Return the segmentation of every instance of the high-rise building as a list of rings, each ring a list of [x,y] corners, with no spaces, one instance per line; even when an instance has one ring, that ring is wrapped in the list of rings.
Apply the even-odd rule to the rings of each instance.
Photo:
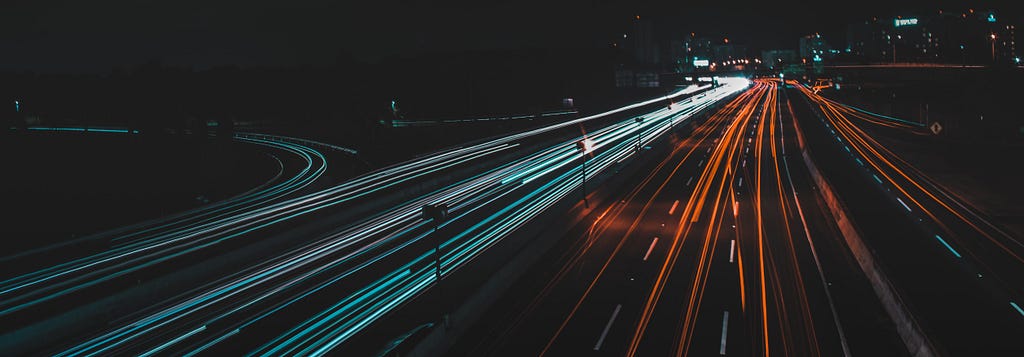
[[[850,56],[862,62],[875,63],[914,62],[969,64],[1011,63],[1017,59],[1013,25],[1000,23],[994,10],[980,11],[969,10],[961,12],[938,11],[920,16],[900,16],[890,19],[875,18],[850,25],[847,29],[847,46],[845,50]]]

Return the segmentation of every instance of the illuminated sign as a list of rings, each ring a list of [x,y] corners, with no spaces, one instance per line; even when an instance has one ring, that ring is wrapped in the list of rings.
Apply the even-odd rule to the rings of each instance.
[[[709,60],[705,59],[694,59],[693,64],[696,67],[705,67],[709,66]]]
[[[896,27],[905,26],[915,25],[918,23],[918,19],[914,18],[909,18],[907,19],[896,19],[895,18],[894,23]]]
[[[987,16],[987,21],[992,23],[996,22],[996,17],[995,19],[994,14],[990,13],[988,17]]]

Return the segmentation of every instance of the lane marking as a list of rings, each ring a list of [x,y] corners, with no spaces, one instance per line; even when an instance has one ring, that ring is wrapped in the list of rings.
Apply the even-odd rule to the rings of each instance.
[[[599,350],[606,336],[609,331],[612,324],[615,320],[617,316],[621,309],[622,304],[618,304],[613,312],[600,337],[593,349],[595,351]]]
[[[699,166],[701,166],[703,164],[704,160],[701,160],[698,165]]]
[[[742,175],[739,179],[739,181],[738,186],[741,187],[742,187],[743,179]]]
[[[677,207],[679,203],[679,200],[675,200],[668,213],[670,215],[672,215]]]
[[[720,349],[720,355],[726,355],[726,347],[728,326],[728,320],[729,312],[724,310],[723,318],[722,329]]]
[[[688,180],[686,185],[689,186],[691,184],[693,177],[692,175]]]
[[[883,183],[881,179],[876,175],[878,174],[873,174],[874,179],[879,183],[881,184]]]
[[[742,165],[742,167],[745,167],[747,161],[748,160],[744,159]]]
[[[735,244],[736,242],[734,238],[732,241],[731,239],[730,252],[730,257],[729,262],[732,263],[734,262],[735,248]]]
[[[911,208],[906,204],[898,197],[897,198],[898,202],[905,207],[908,212],[912,212]]]
[[[643,260],[646,261],[653,250],[658,240],[658,237],[654,237],[654,238],[649,247],[649,248],[644,256]]]
[[[958,258],[962,258],[962,256],[950,245],[946,242],[943,238],[936,234],[935,237],[949,250]]]
[[[1024,315],[1024,310],[1014,302],[1012,301],[1011,300],[1010,305],[1022,315]]]

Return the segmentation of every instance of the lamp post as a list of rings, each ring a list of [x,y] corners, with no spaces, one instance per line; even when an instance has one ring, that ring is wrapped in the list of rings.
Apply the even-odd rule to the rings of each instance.
[[[897,40],[902,39],[902,35],[896,35],[895,38],[889,37],[892,38],[892,54],[893,58],[892,62],[894,65],[897,61],[897,57],[896,53],[897,47]]]
[[[442,239],[438,233],[439,225],[446,221],[448,216],[448,209],[447,205],[443,203],[437,204],[427,204],[422,207],[422,218],[431,220],[433,223],[433,234],[435,241],[435,247],[434,251],[435,263],[435,285],[438,291],[439,304],[440,310],[440,317],[445,328],[449,327],[448,315],[444,306],[444,299],[441,288],[441,245]]]
[[[635,120],[637,124],[638,139],[636,148],[638,153],[641,151],[642,147],[642,130],[640,126],[644,122],[645,118],[641,116],[640,117],[636,117]]]
[[[586,155],[593,150],[593,140],[586,138],[583,139],[576,142],[577,151],[578,149],[581,153],[581,158],[582,186],[584,207],[590,208],[587,200],[586,181]]]
[[[996,48],[995,50],[996,34],[991,32],[990,37],[991,41],[992,57],[992,62],[995,63],[996,61]]]

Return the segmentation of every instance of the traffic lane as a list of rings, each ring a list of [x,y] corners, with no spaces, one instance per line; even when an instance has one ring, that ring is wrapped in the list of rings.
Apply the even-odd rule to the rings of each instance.
[[[724,353],[730,355],[748,355],[752,353],[750,332],[743,320],[746,313],[743,305],[739,271],[738,237],[731,202],[725,202],[718,208],[720,212],[716,223],[708,222],[692,232],[692,239],[699,240],[706,239],[707,230],[711,229],[710,267],[697,300],[691,302],[696,306],[688,313],[686,308],[681,308],[675,313],[681,320],[688,317],[691,321],[677,323],[672,330],[677,340],[672,350],[660,352],[671,352],[682,351],[686,354],[695,355],[718,355]],[[657,341],[651,341],[650,345],[657,345]],[[689,305],[690,301],[685,301],[684,305]],[[665,314],[672,315],[667,309]],[[651,346],[651,351],[657,350]]]
[[[780,196],[775,192],[762,192],[767,199],[762,204],[765,208],[764,223],[767,233],[765,239],[768,262],[768,288],[774,292],[766,296],[770,299],[785,294],[808,300],[802,303],[803,318],[798,320],[790,319],[795,316],[781,316],[782,318],[769,318],[770,321],[788,321],[795,326],[771,326],[772,341],[782,338],[795,339],[803,344],[804,354],[811,352],[819,353],[823,350],[828,354],[842,354],[838,343],[834,343],[836,334],[830,326],[835,326],[826,304],[818,300],[824,300],[824,294],[817,290],[821,288],[820,278],[809,282],[808,275],[810,265],[802,257],[810,254],[799,246],[800,241],[794,238],[804,238],[802,233],[796,234],[797,209],[792,207],[788,186],[779,181],[780,177],[773,174],[765,175],[771,182],[761,183],[771,191],[777,191],[780,184],[782,184],[784,196]],[[760,324],[761,318],[757,317],[760,307],[754,304],[747,315],[734,314],[730,316],[749,317],[747,323],[732,325],[753,328],[757,338],[729,343],[708,343],[714,339],[714,335],[706,332],[713,330],[716,324],[726,328],[726,316],[718,316],[711,312],[724,313],[717,311],[708,311],[703,314],[706,327],[698,331],[704,331],[704,338],[695,338],[695,348],[707,353],[720,352],[728,346],[735,352],[737,345],[762,350],[761,336],[763,328]],[[756,213],[753,201],[745,202],[739,193],[745,192],[747,197],[753,197],[752,183],[756,181],[748,178],[746,187],[742,186],[741,180],[735,180],[738,200],[736,208],[743,207],[734,212],[740,212],[740,230],[744,230],[749,238],[756,237],[757,229],[748,229],[757,227]],[[741,176],[752,171],[754,166],[748,168],[745,163],[749,160],[745,153],[743,163],[737,164]],[[771,163],[773,172],[775,159],[766,159],[771,157],[770,153],[765,153],[762,157],[761,164],[767,166]],[[758,252],[747,252],[748,262],[757,263]],[[784,135],[777,135],[776,143],[780,149],[786,144]],[[746,244],[741,243],[741,249],[756,246],[757,241],[752,239]],[[770,133],[766,132],[758,138],[765,140],[771,140]],[[769,312],[777,311],[774,300],[769,306]],[[799,348],[791,341],[784,345],[791,349]],[[805,338],[796,337],[801,331],[792,332],[803,328]],[[739,296],[739,282],[735,281],[736,291],[735,295]],[[759,279],[759,274],[749,274],[748,281],[751,277]],[[770,151],[770,145],[765,145],[761,148],[765,151]],[[756,120],[751,122],[751,131],[757,124]],[[791,331],[786,334],[775,332],[780,330]],[[771,234],[783,230],[788,234]],[[714,286],[719,280],[713,280],[709,283]],[[776,130],[781,133],[782,126],[777,126]],[[790,298],[776,300],[791,301],[795,299]],[[780,158],[781,152],[776,152],[776,158]],[[709,289],[709,295],[714,293],[715,289]],[[728,331],[724,331],[722,337],[727,337]],[[752,145],[749,141],[745,141],[746,146]],[[780,344],[769,344],[777,348]],[[818,336],[825,336],[820,342]],[[786,227],[787,219],[791,222]],[[725,228],[735,228],[730,225]],[[834,336],[831,340],[827,336]],[[751,284],[752,288],[758,286]],[[738,273],[736,269],[731,270]]]
[[[1005,353],[1019,351],[1021,347],[1012,343],[1014,335],[1019,336],[1019,315],[1015,317],[1009,303],[980,294],[987,288],[980,284],[976,275],[967,274],[957,266],[948,249],[934,243],[935,238],[923,233],[883,191],[874,186],[874,181],[838,148],[820,120],[810,110],[809,103],[794,104],[799,123],[818,169],[830,180],[867,243],[908,306],[924,329],[932,334],[932,341],[939,349],[952,354]]]
[[[546,317],[553,316],[564,316],[572,306],[564,306],[560,308],[554,308],[552,313],[531,313],[531,315],[539,317],[539,322],[532,321],[527,321],[522,324],[524,326],[543,326],[552,322]],[[651,210],[652,214],[657,214],[658,211],[662,211],[666,214],[673,211],[673,206],[675,206],[677,211],[681,210],[686,201],[685,195],[679,197],[681,203],[677,204],[675,200],[671,200],[671,206],[667,201],[663,204],[660,204],[661,209],[655,208]],[[545,299],[544,304],[551,304],[553,300],[557,302],[571,301],[575,302],[578,298],[578,296],[585,287],[581,286],[568,289],[569,293],[567,298],[551,298]],[[715,131],[713,125],[702,125],[694,133],[691,138],[683,142],[684,145],[691,145],[694,140],[704,134],[711,134]],[[687,182],[669,185],[666,190],[676,189],[678,193],[686,192],[688,186],[693,184],[692,175],[678,175],[683,177]],[[595,268],[602,263],[604,259],[597,259],[587,258],[587,262],[580,264],[584,267],[588,266]],[[513,332],[507,332],[502,335],[529,334],[538,331],[547,331],[543,329],[532,328],[528,331],[521,331],[524,329],[518,329]],[[655,247],[651,255],[648,259],[654,259],[655,255],[659,254],[660,247],[664,242],[654,243],[652,238],[651,242]],[[541,333],[531,340],[541,340],[545,342],[554,334]],[[509,337],[498,343],[501,344],[513,339],[517,341],[516,346],[524,345],[523,338],[515,337]],[[588,252],[588,256],[606,256],[611,253],[597,254],[590,254],[598,252],[593,250]],[[715,143],[711,140],[704,140],[702,145],[712,145]],[[595,273],[582,272],[579,276],[593,276]],[[651,249],[651,245],[643,244],[638,244],[647,246],[643,248]],[[578,280],[577,283],[582,282],[589,283],[589,280]],[[679,160],[679,158],[667,160],[668,161]],[[659,222],[657,229],[661,229]],[[587,263],[592,260],[596,263]],[[680,171],[686,171],[685,167]],[[608,221],[607,217],[602,221]],[[535,353],[533,350],[527,353]],[[672,212],[677,215],[680,213]],[[672,222],[668,219],[669,223],[666,226]],[[530,337],[524,340],[530,340]],[[642,252],[646,255],[647,252]],[[562,321],[555,321],[559,323]]]
[[[900,176],[895,178],[908,193],[907,197],[890,189],[905,204],[904,209],[907,216],[930,229],[936,237],[934,243],[946,247],[950,254],[962,259],[965,269],[983,275],[991,286],[992,294],[1006,296],[1011,301],[1022,301],[1024,292],[1021,288],[1024,284],[1024,246],[1019,242],[997,230],[992,229],[980,218],[973,215],[957,202],[943,195],[940,187],[930,185],[927,177],[911,174],[912,180]],[[915,183],[923,185],[923,188],[918,188]]]
[[[709,192],[704,201],[695,204],[703,206],[695,222],[692,217],[686,217],[689,227],[684,234],[685,241],[680,258],[672,268],[673,272],[661,298],[664,303],[657,306],[650,323],[649,331],[661,331],[657,334],[651,333],[645,335],[639,350],[641,355],[647,352],[667,352],[674,348],[688,348],[686,339],[692,339],[693,330],[708,331],[721,330],[724,311],[716,311],[706,316],[716,315],[710,318],[708,325],[720,327],[701,328],[693,323],[699,307],[712,306],[703,304],[708,298],[708,285],[725,280],[712,273],[716,261],[726,261],[723,255],[715,255],[731,244],[717,238],[719,230],[723,228],[720,219],[732,213],[732,203],[729,188],[734,177],[725,174],[727,167],[736,163],[735,156],[741,154],[738,147],[742,141],[742,136],[738,127],[723,144],[721,161],[716,163],[715,172],[710,173],[712,180],[702,183]],[[712,295],[712,299],[724,301],[725,299]],[[661,346],[670,346],[668,351]],[[700,341],[709,341],[701,337]],[[682,323],[678,320],[686,318]]]
[[[770,195],[772,201],[777,201],[778,211],[768,210],[769,214],[776,216],[776,229],[785,230],[784,240],[772,240],[773,246],[772,252],[786,252],[775,256],[775,262],[785,261],[783,270],[789,271],[791,278],[781,280],[790,283],[791,292],[798,293],[802,318],[797,325],[802,334],[791,333],[791,337],[806,351],[822,355],[841,355],[845,354],[839,323],[835,314],[827,287],[809,242],[812,229],[804,215],[803,207],[797,205],[798,198],[792,180],[788,155],[799,153],[797,137],[792,124],[792,118],[786,121],[781,100],[774,103],[776,114],[768,125],[775,137],[768,136],[763,140],[774,140],[771,156],[763,156],[771,161],[769,191],[773,191]],[[819,237],[838,237],[838,231],[815,230]],[[827,217],[818,217],[821,223]],[[793,311],[794,305],[787,310]]]
[[[713,278],[710,283],[714,286],[735,286],[731,289],[725,288],[711,289],[706,293],[714,301],[733,301],[728,320],[724,309],[713,304],[704,306],[698,322],[703,325],[693,340],[691,350],[711,353],[721,353],[722,348],[728,353],[758,352],[762,333],[758,287],[758,258],[757,221],[750,218],[755,217],[754,193],[755,181],[752,174],[757,166],[756,155],[756,133],[764,109],[763,96],[756,104],[757,108],[750,113],[750,117],[733,143],[737,148],[736,157],[729,162],[735,175],[726,183],[729,189],[722,192],[723,202],[720,213],[733,223],[720,228],[731,233],[733,239],[720,241],[719,254],[730,259],[717,259],[722,262],[713,274],[723,277],[736,277],[731,279]],[[714,334],[717,330],[725,340],[725,344]]]
[[[867,143],[870,148],[863,155],[869,155],[862,161],[857,161],[865,171],[870,171],[863,161],[880,163],[881,172],[873,173],[879,186],[885,188],[910,218],[915,220],[926,230],[931,230],[935,235],[935,244],[942,244],[956,256],[962,256],[966,265],[970,265],[969,269],[990,277],[989,282],[1012,295],[1020,295],[1019,283],[1024,283],[1023,271],[1024,261],[1021,243],[988,223],[985,219],[970,209],[920,171],[880,144],[873,135],[878,135],[877,131],[857,120],[850,119],[842,112],[838,112],[835,120],[851,128],[864,131],[856,131],[858,140],[844,145]]]
[[[650,310],[642,319],[632,339],[629,352],[640,354],[672,352],[685,344],[691,333],[693,312],[703,298],[705,285],[708,280],[708,267],[712,261],[717,241],[707,237],[717,229],[706,223],[715,214],[720,215],[721,208],[717,206],[721,191],[726,185],[722,157],[729,157],[736,154],[734,148],[740,131],[734,127],[727,130],[723,128],[721,133],[728,134],[729,138],[722,138],[714,158],[709,159],[707,170],[695,184],[703,193],[684,212],[682,231],[677,232],[676,252],[664,265],[665,273],[659,277],[658,289],[649,293],[650,300],[645,303]],[[728,114],[733,125],[743,125],[737,121],[750,111],[748,105],[739,110]],[[692,222],[692,217],[699,211],[697,222]],[[680,323],[685,318],[686,322]]]
[[[816,279],[809,276],[808,281],[815,280],[817,284],[807,284],[810,289],[821,289],[824,295],[810,294],[828,300],[818,304],[832,304],[838,317],[843,339],[852,355],[880,355],[905,356],[910,355],[896,331],[895,326],[886,313],[859,265],[847,246],[829,210],[818,193],[808,168],[803,160],[799,144],[795,114],[792,108],[795,104],[791,102],[786,90],[781,91],[780,120],[787,139],[785,146],[786,154],[782,156],[788,183],[801,220],[793,224],[805,225],[804,238],[795,239],[796,245],[805,247],[797,252],[803,252],[804,269],[816,269],[821,276]],[[832,316],[833,311],[819,311],[815,316]],[[819,282],[824,279],[824,286]]]
[[[638,241],[624,245],[624,249],[610,261],[606,273],[590,293],[564,331],[582,331],[577,338],[567,336],[555,341],[551,351],[552,355],[561,355],[565,353],[580,353],[578,349],[562,346],[576,346],[585,343],[585,336],[594,335],[602,344],[592,341],[598,352],[613,355],[621,355],[630,341],[637,314],[640,310],[656,274],[673,243],[672,233],[676,228],[673,223],[684,210],[685,201],[693,199],[686,196],[694,185],[693,177],[706,163],[706,149],[697,149],[697,155],[689,157],[678,172],[667,180],[667,193],[653,198],[652,205],[661,208],[650,210],[649,215],[639,218],[638,232],[630,237],[641,237]],[[600,321],[601,308],[611,311],[603,315],[614,314],[616,307],[620,311],[616,317],[616,322]],[[595,335],[595,326],[603,326]],[[654,237],[660,238],[656,243]]]
[[[640,355],[668,353],[687,347],[686,343],[696,326],[693,322],[697,309],[704,300],[711,267],[714,263],[719,241],[714,238],[719,227],[716,223],[726,210],[730,200],[723,194],[728,191],[730,176],[725,174],[726,168],[739,152],[735,147],[740,141],[740,128],[734,128],[728,132],[728,137],[723,138],[714,166],[707,169],[714,171],[704,173],[709,179],[700,181],[701,189],[709,192],[702,201],[694,201],[694,207],[701,210],[685,211],[689,215],[682,217],[684,225],[683,231],[679,232],[681,241],[679,252],[668,265],[668,274],[662,278],[663,289],[654,293],[653,305],[649,323],[641,326],[643,334],[637,336],[636,353]],[[736,113],[742,116],[732,120],[744,120],[742,113]],[[734,125],[744,125],[741,121]],[[693,215],[699,217],[694,221]]]

